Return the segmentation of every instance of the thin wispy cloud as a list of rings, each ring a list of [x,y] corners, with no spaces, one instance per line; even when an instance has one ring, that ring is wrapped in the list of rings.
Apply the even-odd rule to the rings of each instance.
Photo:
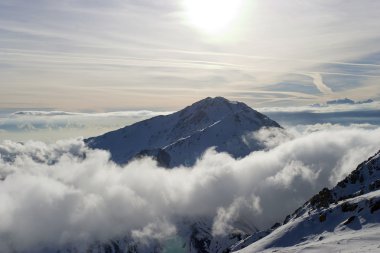
[[[310,75],[313,80],[313,82],[320,92],[321,92],[327,95],[331,95],[333,92],[323,81],[322,77],[320,73],[312,73]]]
[[[158,112],[152,111],[126,111],[95,113],[69,112],[61,111],[47,111],[35,110],[33,111],[18,111],[11,113],[6,113],[0,116],[0,141],[7,140],[19,141],[38,140],[49,142],[53,142],[60,139],[69,138],[78,138],[89,137],[102,134],[134,123],[149,118],[160,115],[165,115],[171,113],[167,111]]]

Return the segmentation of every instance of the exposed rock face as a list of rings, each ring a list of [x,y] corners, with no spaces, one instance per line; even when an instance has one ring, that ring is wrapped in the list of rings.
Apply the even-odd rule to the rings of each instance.
[[[317,195],[313,196],[310,200],[310,204],[315,207],[318,208],[328,207],[333,201],[333,197],[330,190],[326,188],[322,189]]]
[[[370,204],[371,209],[371,213],[373,213],[380,210],[380,200],[378,200],[375,202]]]
[[[357,204],[355,204],[345,203],[341,205],[341,208],[342,212],[351,212],[355,211],[358,206]]]
[[[336,200],[342,200],[360,195],[376,190],[380,188],[380,151],[362,163],[343,180],[341,181],[332,189],[334,198]]]
[[[158,165],[162,167],[169,167],[170,163],[170,156],[165,150],[161,149],[155,149],[153,150],[143,150],[136,154],[135,157],[137,159],[147,156],[152,157],[156,160]]]
[[[319,215],[319,221],[322,222],[326,221],[327,215],[324,213],[323,213]]]

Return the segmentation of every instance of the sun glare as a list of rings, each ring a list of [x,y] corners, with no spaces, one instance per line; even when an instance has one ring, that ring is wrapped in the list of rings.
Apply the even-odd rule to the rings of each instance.
[[[219,33],[225,31],[238,14],[242,4],[242,0],[184,0],[185,7],[188,19],[191,24],[201,30],[208,33]]]

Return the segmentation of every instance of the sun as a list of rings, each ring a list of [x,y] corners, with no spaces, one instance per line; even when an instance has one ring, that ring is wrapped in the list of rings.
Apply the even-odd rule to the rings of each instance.
[[[188,19],[191,24],[204,32],[213,34],[222,32],[226,30],[232,22],[238,15],[242,5],[242,0],[184,0],[184,2],[186,13]]]

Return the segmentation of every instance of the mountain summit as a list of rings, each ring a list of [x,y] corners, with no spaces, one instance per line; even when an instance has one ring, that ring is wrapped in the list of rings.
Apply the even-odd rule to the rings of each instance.
[[[161,166],[172,167],[181,165],[192,166],[196,161],[208,148],[213,147],[219,152],[226,152],[236,158],[243,157],[255,150],[261,149],[261,145],[257,141],[244,137],[264,127],[281,127],[279,124],[241,102],[234,102],[221,97],[212,98],[208,97],[170,115],[154,117],[97,137],[90,138],[85,140],[89,147],[111,151],[111,160],[119,164],[124,164],[137,157],[146,156],[153,156]]]

